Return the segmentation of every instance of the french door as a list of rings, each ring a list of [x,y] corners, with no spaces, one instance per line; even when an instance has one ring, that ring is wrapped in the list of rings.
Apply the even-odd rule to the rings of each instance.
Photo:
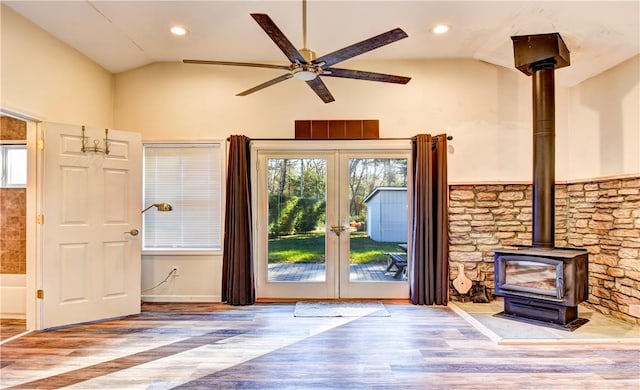
[[[254,201],[255,253],[258,298],[289,299],[388,298],[405,299],[410,295],[406,276],[409,265],[406,251],[410,221],[409,194],[410,145],[408,141],[385,144],[366,142],[344,141],[345,147],[336,151],[336,143],[297,141],[290,145],[275,145],[265,142],[254,146]]]

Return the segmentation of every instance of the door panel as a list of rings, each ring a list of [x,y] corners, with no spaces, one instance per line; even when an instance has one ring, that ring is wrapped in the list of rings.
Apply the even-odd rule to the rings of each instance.
[[[339,199],[341,220],[349,227],[348,234],[341,235],[340,254],[340,296],[344,298],[391,298],[404,299],[409,296],[409,286],[404,272],[397,272],[396,267],[389,267],[389,254],[406,255],[402,245],[406,245],[408,240],[408,224],[409,218],[407,177],[408,157],[407,152],[369,151],[364,152],[344,151],[340,155],[340,187],[348,190],[342,191]]]
[[[44,147],[42,170],[42,193],[41,210],[45,220],[40,230],[43,249],[39,262],[42,272],[42,288],[45,296],[41,303],[40,328],[47,328],[138,313],[140,309],[140,246],[138,238],[125,233],[140,226],[141,182],[141,142],[139,133],[109,131],[110,153],[82,152],[81,126],[45,123],[43,127]],[[104,129],[89,129],[85,131],[91,145],[94,140],[104,140]]]
[[[332,298],[337,296],[336,287],[336,264],[328,260],[336,257],[336,249],[335,238],[327,234],[327,220],[334,217],[335,211],[326,208],[328,198],[335,189],[331,181],[334,177],[335,161],[333,153],[317,152],[300,153],[280,152],[258,156],[258,166],[262,167],[258,173],[259,204],[256,211],[257,221],[257,237],[256,244],[258,256],[261,260],[257,265],[257,286],[260,298]]]

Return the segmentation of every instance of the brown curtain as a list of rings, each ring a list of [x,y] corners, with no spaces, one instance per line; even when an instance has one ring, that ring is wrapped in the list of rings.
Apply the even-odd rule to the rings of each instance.
[[[412,138],[413,168],[413,193],[412,204],[413,208],[411,257],[413,261],[410,276],[410,296],[412,304],[429,305],[446,305],[448,301],[449,278],[448,255],[448,215],[447,154],[446,135],[433,136],[425,134],[421,134]]]
[[[226,199],[222,285],[222,301],[232,305],[249,305],[255,303],[255,290],[252,251],[253,247],[252,230],[251,192],[249,171],[250,151],[249,138],[241,135],[234,135],[229,138],[229,150],[228,169],[226,187]]]

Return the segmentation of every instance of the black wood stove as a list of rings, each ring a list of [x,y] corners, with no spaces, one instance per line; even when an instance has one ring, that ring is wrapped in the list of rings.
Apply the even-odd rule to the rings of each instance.
[[[569,52],[559,33],[513,36],[515,67],[533,79],[533,227],[532,246],[494,250],[495,294],[504,297],[504,312],[497,314],[500,316],[572,331],[588,321],[578,318],[577,305],[588,298],[588,253],[585,249],[569,248],[555,248],[555,99],[554,70],[570,65]]]

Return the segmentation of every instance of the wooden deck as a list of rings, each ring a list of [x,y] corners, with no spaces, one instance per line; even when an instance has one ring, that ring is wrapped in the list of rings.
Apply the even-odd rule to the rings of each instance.
[[[283,281],[300,282],[323,281],[326,268],[324,264],[289,263],[269,264],[269,281]],[[402,281],[402,278],[395,278],[395,270],[388,272],[386,270],[386,264],[354,264],[350,266],[350,280],[362,282],[371,281]]]

